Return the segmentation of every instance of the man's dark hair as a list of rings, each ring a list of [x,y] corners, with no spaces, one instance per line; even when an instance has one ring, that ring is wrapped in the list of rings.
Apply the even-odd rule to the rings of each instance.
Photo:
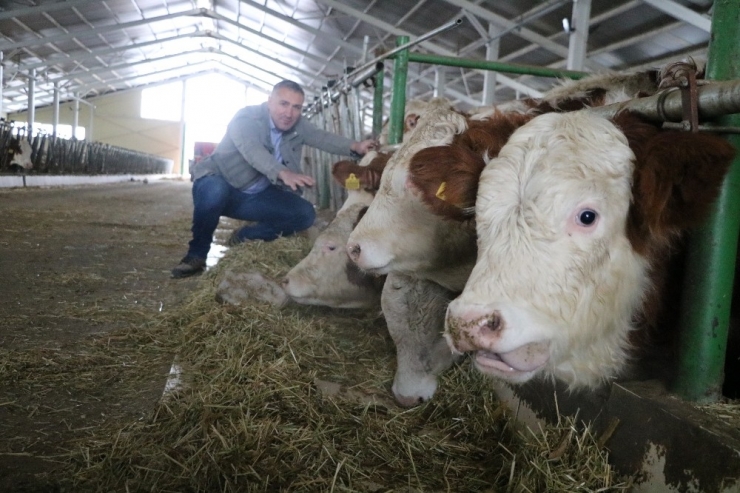
[[[301,86],[297,83],[293,81],[289,80],[282,80],[275,85],[272,90],[273,93],[280,89],[285,88],[300,94],[305,97],[304,91]]]

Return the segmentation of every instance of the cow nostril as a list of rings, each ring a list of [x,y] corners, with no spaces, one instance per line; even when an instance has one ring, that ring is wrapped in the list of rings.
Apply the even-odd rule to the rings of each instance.
[[[492,314],[491,316],[487,317],[482,325],[482,328],[492,332],[495,332],[501,329],[502,321],[500,315],[496,314]]]
[[[360,256],[361,252],[361,248],[360,245],[355,243],[356,244],[352,244],[348,245],[347,249],[349,254],[352,259],[356,259]]]
[[[283,287],[287,287],[289,283],[289,277],[288,279],[287,277],[282,279],[281,284]]]

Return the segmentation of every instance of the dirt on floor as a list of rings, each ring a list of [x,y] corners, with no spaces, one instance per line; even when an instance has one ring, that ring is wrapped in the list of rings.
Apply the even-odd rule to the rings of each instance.
[[[149,413],[162,393],[172,354],[132,360],[118,368],[107,364],[105,358],[91,354],[87,346],[92,339],[99,346],[125,339],[128,332],[178,308],[197,285],[198,278],[171,280],[169,271],[185,253],[192,215],[191,183],[181,179],[152,182],[134,181],[111,185],[0,190],[0,410],[0,491],[58,491],[60,487],[53,474],[69,451],[102,424],[140,418]],[[133,385],[126,381],[126,366],[133,366],[148,364],[147,378],[140,379]],[[87,380],[65,376],[72,364],[76,374],[90,372]],[[231,231],[219,230],[216,238],[225,239]]]

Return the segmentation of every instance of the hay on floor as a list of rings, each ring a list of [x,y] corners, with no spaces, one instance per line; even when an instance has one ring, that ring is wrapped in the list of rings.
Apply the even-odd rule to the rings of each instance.
[[[227,269],[259,270],[268,277],[280,278],[310,249],[302,238],[289,238],[270,243],[254,242],[232,249],[214,270],[206,274],[189,304],[138,334],[149,353],[175,350],[185,383],[164,397],[148,418],[102,430],[72,453],[70,464],[74,491],[328,491],[388,492],[435,491],[467,492],[620,491],[629,488],[629,480],[616,477],[607,462],[607,454],[591,434],[568,420],[537,432],[516,430],[491,390],[490,382],[464,363],[445,373],[433,401],[412,409],[397,408],[389,392],[395,366],[394,348],[378,311],[339,310],[291,305],[282,309],[257,303],[242,308],[218,304],[214,299],[214,287]]]

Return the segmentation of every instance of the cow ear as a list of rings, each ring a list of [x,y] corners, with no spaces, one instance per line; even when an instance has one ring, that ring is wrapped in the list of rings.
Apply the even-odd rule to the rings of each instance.
[[[384,153],[378,152],[376,156],[372,158],[366,167],[366,178],[365,189],[371,191],[377,191],[380,185],[380,181],[383,171],[392,155],[392,153]]]
[[[474,206],[477,192],[479,178],[485,164],[482,156],[463,146],[453,144],[448,146],[437,146],[424,149],[418,152],[412,157],[409,167],[409,179],[413,186],[418,189],[422,200],[434,214],[452,219],[463,220],[469,218],[462,209]]]
[[[405,130],[407,132],[413,129],[416,125],[420,117],[420,115],[415,113],[409,113],[405,118],[404,122]]]
[[[627,114],[616,117],[615,122],[624,132],[635,155],[635,166],[632,189],[633,199],[629,214],[628,234],[632,243],[646,247],[645,241],[665,243],[674,235],[686,229],[698,226],[705,219],[717,197],[736,150],[723,138],[712,134],[671,131],[664,131],[631,115]]]
[[[332,176],[342,187],[346,187],[347,180],[353,175],[357,178],[359,168],[358,164],[351,160],[342,160],[335,163],[332,167]]]

